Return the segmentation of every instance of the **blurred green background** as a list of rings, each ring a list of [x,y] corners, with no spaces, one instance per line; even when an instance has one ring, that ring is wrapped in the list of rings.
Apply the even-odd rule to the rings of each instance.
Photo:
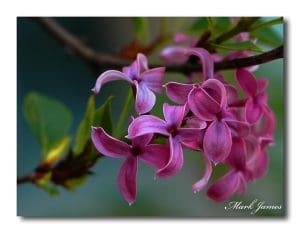
[[[260,211],[255,215],[251,215],[249,211],[227,211],[223,208],[229,202],[221,203],[215,203],[206,197],[205,190],[197,194],[192,193],[191,185],[203,175],[203,164],[200,154],[193,152],[185,151],[185,163],[183,169],[176,177],[158,180],[153,179],[154,169],[142,163],[139,164],[138,187],[138,196],[136,202],[130,207],[122,198],[117,189],[116,177],[122,160],[102,157],[92,169],[94,175],[90,176],[87,182],[72,192],[59,187],[60,195],[52,196],[31,184],[17,185],[17,215],[29,217],[110,217],[117,216],[121,217],[134,216],[174,217],[223,217],[284,216],[286,207],[285,192],[285,186],[284,121],[284,67],[283,58],[263,65],[254,73],[258,77],[267,77],[271,81],[268,88],[269,98],[269,103],[276,115],[277,123],[275,138],[275,145],[269,149],[270,161],[269,170],[265,177],[249,184],[245,196],[233,196],[230,200],[240,200],[247,204],[256,199],[263,201],[267,204],[282,205],[282,210],[270,210]],[[17,106],[17,175],[22,175],[32,171],[40,161],[40,148],[24,118],[22,106],[26,95],[32,91],[37,91],[62,102],[71,109],[73,116],[73,122],[70,134],[75,135],[77,127],[85,113],[86,103],[97,76],[80,58],[69,53],[67,48],[63,48],[59,43],[34,21],[29,18],[17,18]],[[134,29],[131,18],[55,18],[60,24],[97,50],[109,53],[116,53],[133,40]],[[120,81],[106,84],[97,98],[97,103],[101,104],[111,95],[115,96],[112,105],[113,122],[115,123],[127,94],[128,84]],[[196,18],[169,19],[171,25],[169,31],[173,33],[195,25]],[[151,29],[150,39],[155,38],[159,31],[160,18],[149,18]],[[273,33],[283,41],[283,25],[272,26]],[[165,96],[160,95],[154,113],[160,116],[162,104],[165,100]],[[165,81],[182,79],[181,75],[167,74]],[[210,182],[220,176],[222,168],[218,168]],[[233,71],[222,72],[227,79],[232,79]],[[158,61],[155,53],[150,56],[151,61]]]

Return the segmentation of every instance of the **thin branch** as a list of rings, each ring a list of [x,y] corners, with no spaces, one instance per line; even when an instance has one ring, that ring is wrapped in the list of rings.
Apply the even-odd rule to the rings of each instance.
[[[82,58],[87,62],[93,65],[98,67],[96,68],[115,69],[119,70],[123,67],[128,65],[130,61],[122,59],[101,53],[98,53],[88,46],[81,41],[75,36],[62,27],[54,20],[50,18],[33,18],[38,22],[61,43],[66,47],[70,49],[75,53]],[[260,64],[271,61],[276,59],[283,58],[283,46],[279,47],[265,53],[245,58],[241,58],[228,61],[223,61],[215,63],[215,70],[224,70],[228,69],[246,67]],[[187,73],[194,71],[201,71],[201,64],[193,64],[187,63],[182,65],[170,65],[166,66],[166,71],[170,72],[174,72]],[[226,33],[219,37],[218,41],[223,41],[230,35],[241,32],[237,30],[233,30]],[[252,20],[243,20],[238,24],[245,25],[250,25],[254,22],[256,18],[249,18]],[[162,66],[162,64],[150,64],[150,67],[157,67]]]
[[[17,178],[17,182],[18,186],[20,184],[26,183],[30,183],[34,181],[34,177],[36,177],[32,174],[25,174],[27,175],[19,176]]]

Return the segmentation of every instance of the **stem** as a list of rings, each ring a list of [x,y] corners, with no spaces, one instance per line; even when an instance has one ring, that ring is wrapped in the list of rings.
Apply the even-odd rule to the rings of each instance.
[[[119,137],[121,133],[122,127],[127,117],[133,103],[133,95],[131,89],[129,89],[126,100],[119,118],[116,127],[113,132],[113,134],[115,137]]]
[[[130,61],[107,55],[102,53],[98,53],[79,40],[76,36],[72,34],[63,28],[51,18],[33,18],[39,23],[61,43],[73,51],[85,61],[90,64],[98,70],[103,68],[108,69],[114,69],[119,70],[128,65]],[[228,61],[223,61],[215,63],[215,71],[236,68],[240,68],[264,63],[276,59],[283,58],[283,45],[268,52],[245,58],[241,58]],[[241,32],[252,25],[258,18],[242,18],[236,26],[231,30],[221,35],[217,38],[218,42],[223,41]],[[173,72],[188,73],[194,71],[201,71],[202,67],[201,64],[193,64],[188,63],[181,65],[170,65],[166,66],[166,72]],[[150,64],[149,67],[158,67],[163,66],[160,64]]]

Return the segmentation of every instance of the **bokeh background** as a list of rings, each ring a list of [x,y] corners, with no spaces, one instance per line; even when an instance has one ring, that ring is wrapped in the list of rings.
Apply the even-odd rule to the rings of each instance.
[[[92,169],[94,175],[90,176],[88,181],[74,191],[69,191],[59,187],[60,195],[52,196],[31,184],[17,185],[17,215],[28,217],[115,217],[143,216],[162,217],[232,217],[284,216],[286,207],[285,190],[284,117],[284,61],[280,59],[260,66],[254,74],[258,77],[267,77],[271,81],[268,88],[269,98],[269,103],[277,118],[277,126],[275,136],[275,145],[269,149],[270,161],[269,170],[265,177],[249,184],[245,196],[235,196],[229,200],[240,200],[247,204],[256,198],[269,204],[282,205],[282,210],[273,210],[260,211],[254,216],[248,211],[228,211],[224,210],[225,203],[215,203],[206,197],[205,190],[197,194],[192,193],[191,185],[203,174],[203,164],[200,154],[193,152],[185,152],[185,163],[182,171],[175,177],[167,179],[153,180],[154,169],[142,163],[139,166],[137,201],[130,207],[122,198],[117,189],[116,178],[122,160],[102,157]],[[32,91],[37,91],[63,102],[73,112],[73,122],[70,134],[75,135],[77,127],[85,113],[86,103],[97,76],[79,57],[73,55],[42,28],[33,20],[29,18],[17,18],[17,136],[17,175],[22,175],[33,170],[40,161],[40,148],[24,118],[22,106],[26,95]],[[131,18],[55,18],[59,23],[97,50],[107,53],[115,53],[132,41],[134,32]],[[108,83],[97,98],[97,103],[101,104],[111,95],[115,96],[112,105],[113,121],[116,122],[127,94],[128,84],[120,80],[112,83]],[[171,32],[181,31],[192,24],[195,18],[170,19],[172,23]],[[149,18],[151,29],[151,38],[155,38],[159,30],[160,18]],[[275,34],[283,41],[283,25],[277,25],[272,27]],[[159,96],[157,106],[154,111],[157,115],[161,115],[161,107],[166,97]],[[183,79],[180,75],[168,74],[165,81]],[[228,80],[232,79],[233,71],[222,72]],[[220,169],[212,175],[214,180],[221,174]],[[158,61],[155,53],[150,57],[150,61]]]

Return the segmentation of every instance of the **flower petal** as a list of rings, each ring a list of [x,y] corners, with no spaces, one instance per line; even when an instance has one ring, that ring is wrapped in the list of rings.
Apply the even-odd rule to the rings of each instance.
[[[157,171],[156,176],[162,178],[173,176],[177,174],[181,169],[183,165],[183,150],[181,145],[178,140],[174,139],[171,135],[169,138],[170,148],[170,155],[168,163],[162,168]]]
[[[165,70],[165,67],[157,67],[159,68],[155,68],[148,70],[147,70],[141,74],[140,79],[142,80],[141,82],[147,86],[150,89],[155,92],[160,93],[162,92],[163,78]]]
[[[262,115],[263,111],[261,106],[258,104],[254,103],[253,99],[250,96],[247,101],[245,105],[245,113],[246,119],[250,124],[254,124],[255,123],[259,120]]]
[[[200,136],[200,135],[203,130],[199,128],[179,128],[177,132],[176,138],[178,138],[178,140],[182,142],[183,141],[187,142],[188,141],[193,141],[197,140]]]
[[[131,155],[130,148],[130,146],[124,142],[114,138],[109,135],[105,132],[103,128],[99,127],[100,128],[92,127],[91,138],[96,149],[102,154],[109,157],[118,158],[126,157]]]
[[[266,151],[264,150],[257,150],[257,152],[251,158],[247,163],[247,168],[250,174],[250,178],[252,179],[256,179],[260,178],[264,176],[268,168],[269,161],[269,157]]]
[[[236,102],[238,99],[238,92],[236,88],[233,85],[227,84],[225,86],[227,94],[227,99],[228,105],[229,105]]]
[[[136,137],[132,139],[132,145],[135,146],[143,147],[149,144],[151,141],[153,137],[153,134],[146,134],[144,135],[143,135]]]
[[[221,111],[221,109],[220,104],[215,101],[204,89],[200,88],[194,88],[190,93],[188,97],[188,103],[191,110],[194,114],[202,120],[206,121],[210,121],[216,118],[215,114]]]
[[[212,79],[214,78],[214,63],[212,58],[209,52],[206,50],[202,48],[191,48],[190,50],[189,48],[186,54],[189,55],[187,56],[194,55],[200,58],[203,69],[203,80]]]
[[[225,201],[231,197],[238,189],[240,184],[240,180],[239,173],[237,172],[230,172],[225,175],[219,179],[212,185],[211,185],[207,191],[207,196],[217,202],[221,202]]]
[[[248,70],[244,69],[238,69],[236,72],[236,78],[240,86],[245,93],[247,97],[248,95],[250,98],[250,96],[254,97],[256,94],[258,88],[257,86],[257,82],[254,76]]]
[[[261,79],[257,79],[258,90],[262,92],[263,91],[265,91],[269,83],[269,80],[266,78],[259,78]]]
[[[205,172],[202,178],[194,184],[193,184],[192,188],[194,192],[198,192],[202,190],[202,189],[208,182],[211,176],[212,170],[211,162],[205,157],[207,156],[203,156],[203,157],[205,164]]]
[[[224,119],[232,131],[233,136],[240,137],[245,137],[249,134],[250,130],[250,126],[247,122],[237,121],[239,120],[228,119]]]
[[[240,138],[239,138],[236,137],[232,138],[232,144],[230,153],[226,160],[226,163],[231,167],[239,171],[245,171],[246,165],[246,155],[247,157],[246,150],[246,145],[244,140]]]
[[[203,82],[201,86],[209,95],[211,97],[217,102],[220,104],[221,108],[225,108],[227,105],[227,94],[226,89],[223,83],[216,79],[210,79],[204,82]]]
[[[165,85],[166,89],[166,94],[168,97],[170,99],[176,103],[179,104],[184,104],[187,102],[189,93],[193,88],[193,84],[183,84],[174,82],[170,82]]]
[[[188,127],[193,128],[197,128],[204,129],[208,126],[207,125],[205,121],[199,119],[198,117],[193,116],[191,117],[186,117],[185,120],[186,118],[186,123]]]
[[[119,191],[124,198],[129,204],[130,205],[136,200],[137,190],[137,172],[138,164],[137,157],[128,157],[124,162],[121,167],[117,178]]]
[[[216,120],[214,120],[207,129],[205,134],[204,137],[203,142],[204,152],[207,157],[216,164],[224,160],[229,154],[231,149],[232,143],[231,133],[229,128],[225,122]]]
[[[132,84],[132,80],[126,75],[123,73],[119,71],[113,70],[109,70],[103,73],[97,78],[96,83],[92,91],[96,93],[96,94],[99,93],[100,89],[101,89],[102,85],[108,82],[118,80],[123,80],[127,81]]]
[[[170,127],[179,128],[182,123],[185,114],[186,106],[187,105],[179,106],[172,106],[167,103],[164,103],[163,106],[163,111],[164,117],[166,121],[167,125],[167,127]]]
[[[156,97],[155,95],[145,84],[141,83],[137,84],[137,81],[134,81],[136,86],[136,95],[135,108],[137,112],[139,115],[144,114],[150,112],[154,105],[155,105]]]
[[[181,64],[185,63],[188,59],[188,57],[186,54],[187,48],[186,48],[182,46],[171,46],[162,50],[162,51],[160,54],[161,59],[170,64]]]
[[[145,147],[142,154],[139,157],[140,159],[150,165],[154,166],[159,169],[164,167],[167,163],[169,161],[170,153],[170,149],[168,145],[152,144],[150,144]]]
[[[147,70],[148,70],[148,63],[147,59],[145,55],[141,53],[138,53],[137,56],[137,60],[136,58],[137,64],[137,74],[140,75]]]
[[[128,132],[128,138],[132,138],[143,135],[148,134],[156,133],[168,136],[170,135],[166,129],[166,122],[157,117],[149,115],[143,115],[133,120],[133,122],[129,125]]]

